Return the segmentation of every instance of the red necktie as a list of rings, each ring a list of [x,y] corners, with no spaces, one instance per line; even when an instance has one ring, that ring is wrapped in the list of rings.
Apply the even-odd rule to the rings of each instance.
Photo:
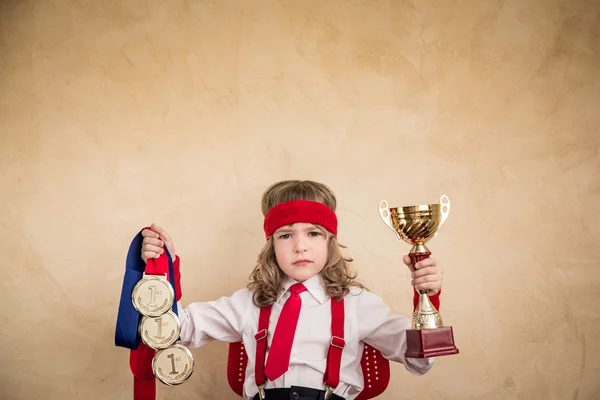
[[[286,302],[279,317],[270,349],[265,369],[265,375],[272,381],[279,377],[288,370],[291,351],[302,302],[299,294],[306,290],[305,285],[298,283],[290,287],[291,296]]]

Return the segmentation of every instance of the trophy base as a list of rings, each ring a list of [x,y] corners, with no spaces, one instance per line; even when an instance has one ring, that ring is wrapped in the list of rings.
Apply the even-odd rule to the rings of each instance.
[[[436,357],[456,354],[460,353],[454,343],[452,327],[442,327],[433,329],[407,330],[407,350],[405,354],[405,358],[423,358]]]

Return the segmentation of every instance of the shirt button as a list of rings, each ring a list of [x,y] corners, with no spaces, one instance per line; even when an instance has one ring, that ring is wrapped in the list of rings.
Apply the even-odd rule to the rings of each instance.
[[[295,400],[300,398],[300,394],[299,396],[298,392],[293,391],[291,394],[291,398]]]

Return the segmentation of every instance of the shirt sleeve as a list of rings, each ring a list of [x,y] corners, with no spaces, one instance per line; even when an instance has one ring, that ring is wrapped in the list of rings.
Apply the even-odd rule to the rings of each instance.
[[[251,292],[247,289],[241,289],[228,297],[222,297],[214,301],[202,302],[196,302],[189,304],[187,308],[183,308],[178,302],[178,312],[181,325],[180,337],[183,345],[190,348],[198,348],[214,340],[218,340],[226,342],[236,342],[242,340],[242,334],[249,312],[254,306]]]
[[[358,299],[356,308],[358,324],[359,338],[362,341],[380,351],[385,358],[391,361],[402,363],[408,371],[416,375],[422,375],[428,372],[432,367],[434,362],[434,358],[404,358],[407,346],[406,337],[406,331],[411,328],[411,320],[404,316],[391,315],[390,309],[385,303],[382,298],[367,291],[363,290]]]

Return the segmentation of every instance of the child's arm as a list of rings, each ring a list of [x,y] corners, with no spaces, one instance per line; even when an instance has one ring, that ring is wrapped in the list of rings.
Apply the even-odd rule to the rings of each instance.
[[[181,297],[181,279],[180,258],[176,255],[173,240],[167,232],[156,224],[152,224],[150,228],[142,231],[144,237],[142,246],[141,255],[144,262],[149,258],[157,258],[164,252],[163,246],[168,249],[168,254],[174,257],[173,263],[174,267],[175,290],[177,294],[177,302],[178,314],[181,326],[180,337],[184,346],[192,348],[200,347],[215,339],[228,342],[242,341],[242,332],[248,313],[253,307],[251,292],[247,289],[243,289],[236,292],[230,297],[223,297],[215,301],[193,303],[184,309],[179,302]]]
[[[242,340],[242,334],[249,312],[253,306],[251,292],[247,289],[240,289],[231,296],[227,297],[222,297],[214,301],[190,303],[187,308],[182,308],[178,302],[179,317],[181,324],[181,339],[184,346],[191,348],[201,347],[213,340],[218,340],[228,342],[237,342]]]
[[[406,350],[406,330],[411,329],[411,320],[404,316],[399,316],[391,315],[390,309],[385,303],[382,298],[366,291],[362,291],[357,300],[356,314],[358,325],[359,339],[380,351],[385,358],[391,361],[399,362],[403,364],[407,370],[416,375],[422,375],[429,371],[432,367],[434,359],[430,358],[417,359],[404,357]]]

